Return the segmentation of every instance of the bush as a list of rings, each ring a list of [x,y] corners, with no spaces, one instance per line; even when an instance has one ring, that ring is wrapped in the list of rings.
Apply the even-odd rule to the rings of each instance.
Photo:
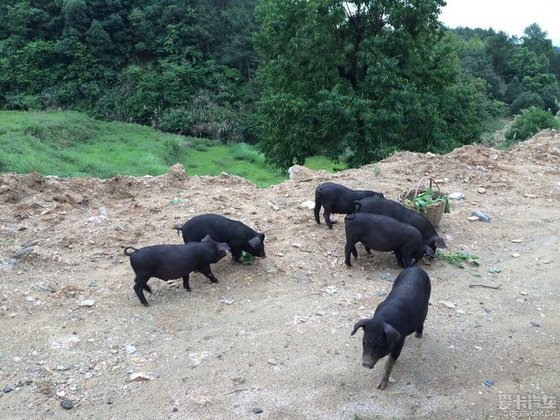
[[[547,128],[551,128],[555,129],[560,128],[560,120],[547,111],[532,106],[531,108],[524,110],[521,114],[517,116],[509,129],[505,134],[505,138],[510,142],[517,142],[525,140],[542,130]]]
[[[544,102],[540,95],[536,93],[532,92],[523,92],[513,101],[510,107],[510,114],[513,115],[518,114],[521,110],[527,109],[531,107],[544,108]]]

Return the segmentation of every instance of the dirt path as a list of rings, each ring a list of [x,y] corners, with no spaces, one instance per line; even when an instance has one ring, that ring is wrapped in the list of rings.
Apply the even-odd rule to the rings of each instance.
[[[73,179],[8,174],[0,176],[0,417],[13,419],[78,418],[183,418],[195,419],[270,418],[354,419],[394,417],[493,418],[520,407],[559,413],[559,315],[560,172],[560,132],[545,132],[507,152],[467,145],[445,156],[401,153],[377,164],[333,174],[295,167],[290,181],[263,190],[240,178],[224,174],[217,177],[187,177],[177,165],[162,177],[95,179]],[[399,270],[391,253],[361,253],[351,270],[343,265],[344,231],[340,223],[331,231],[313,221],[312,211],[301,204],[312,199],[315,186],[324,181],[377,190],[394,199],[426,174],[441,180],[445,192],[462,192],[467,199],[453,202],[451,214],[445,215],[438,229],[452,252],[464,251],[480,257],[480,266],[455,267],[441,260],[424,267],[432,279],[431,304],[422,340],[410,336],[393,371],[393,381],[385,391],[376,390],[383,364],[370,371],[361,367],[361,334],[349,337],[355,321],[370,316],[389,290]],[[207,211],[238,219],[266,234],[267,257],[250,265],[233,264],[227,257],[212,268],[220,283],[211,285],[200,273],[191,277],[192,294],[183,290],[180,284],[151,280],[150,308],[142,307],[132,289],[133,274],[122,247],[181,242],[172,226]],[[491,223],[466,220],[477,209],[491,215]],[[131,381],[134,373],[144,374],[147,380]],[[60,406],[64,399],[74,404],[68,411]],[[469,285],[501,286],[497,290]]]

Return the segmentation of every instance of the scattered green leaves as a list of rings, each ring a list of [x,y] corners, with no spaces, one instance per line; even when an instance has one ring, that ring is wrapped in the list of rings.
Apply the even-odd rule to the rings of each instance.
[[[254,263],[255,257],[252,255],[244,251],[243,251],[241,256],[240,259],[240,263],[244,265],[250,265]]]
[[[460,268],[464,268],[463,263],[467,263],[473,266],[479,266],[479,257],[468,253],[463,251],[453,252],[444,253],[444,252],[438,249],[436,252],[436,256],[447,262]]]

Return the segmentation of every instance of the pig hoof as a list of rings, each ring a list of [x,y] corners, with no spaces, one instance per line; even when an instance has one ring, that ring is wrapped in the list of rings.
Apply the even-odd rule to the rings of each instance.
[[[386,380],[382,380],[377,387],[378,389],[382,390],[386,389],[387,385],[388,385],[388,381]]]
[[[150,306],[148,302],[144,303],[141,304],[145,307],[149,307]]]

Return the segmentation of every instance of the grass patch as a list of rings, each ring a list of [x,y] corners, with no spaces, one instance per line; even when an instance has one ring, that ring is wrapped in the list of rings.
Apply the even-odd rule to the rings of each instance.
[[[177,162],[183,164],[187,175],[218,175],[223,172],[244,177],[262,188],[287,180],[287,174],[267,164],[263,155],[253,146],[245,143],[223,144],[209,140],[163,133],[150,127],[134,124],[100,121],[81,113],[69,111],[54,112],[0,111],[0,172],[30,173],[35,172],[45,175],[56,175],[62,177],[89,177],[106,178],[118,175],[142,176],[147,175],[160,175],[167,172],[169,167]],[[334,172],[347,168],[343,163],[334,163],[325,157],[315,156],[307,160],[305,166],[311,169]]]

